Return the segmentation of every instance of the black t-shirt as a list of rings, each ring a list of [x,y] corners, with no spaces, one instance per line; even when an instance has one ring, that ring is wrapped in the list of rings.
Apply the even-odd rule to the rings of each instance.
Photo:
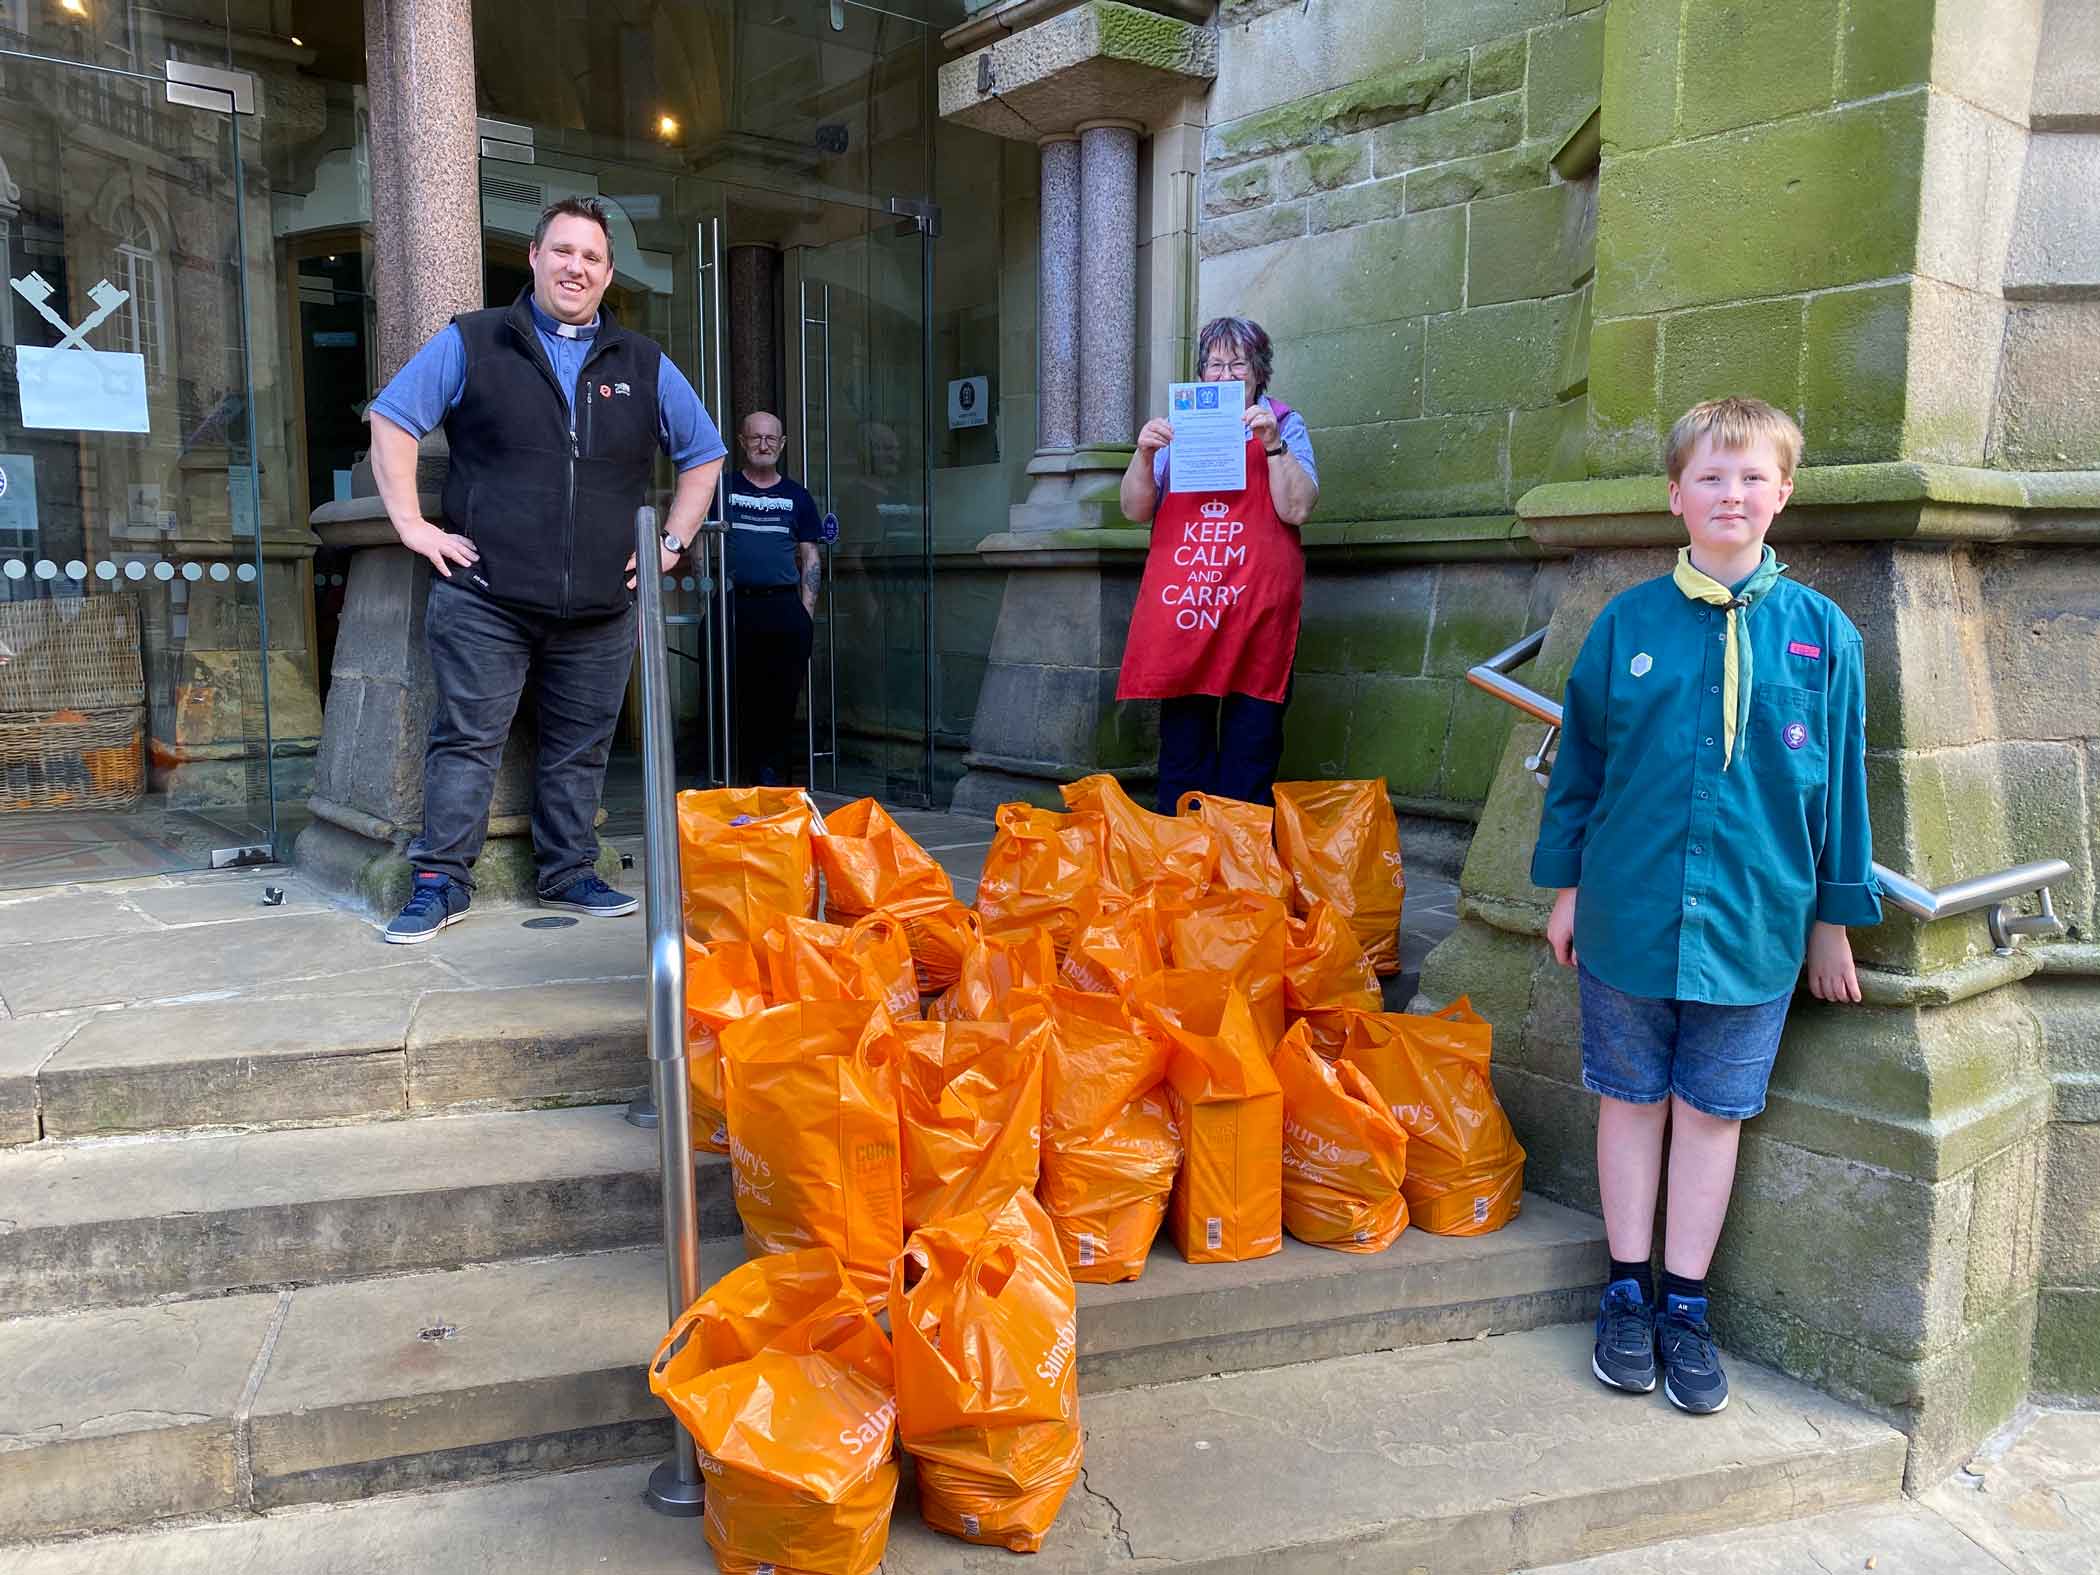
[[[746,589],[797,584],[794,543],[822,541],[822,521],[811,493],[784,474],[770,487],[757,487],[739,469],[729,473],[726,515],[729,527],[729,570],[732,584]]]

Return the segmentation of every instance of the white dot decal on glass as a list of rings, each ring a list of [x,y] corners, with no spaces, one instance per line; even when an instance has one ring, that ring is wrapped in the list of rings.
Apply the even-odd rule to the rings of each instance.
[[[155,579],[162,582],[173,580],[175,573],[174,566],[164,560],[155,564],[152,571]]]
[[[225,582],[229,577],[228,567],[223,563],[213,563],[209,570],[210,578],[215,582]]]
[[[49,559],[36,561],[34,569],[35,576],[40,580],[50,580],[56,577],[58,572],[57,565]]]
[[[142,580],[145,576],[146,566],[142,561],[133,560],[124,564],[124,572],[127,578],[134,581]]]
[[[244,583],[253,582],[256,578],[256,570],[253,564],[242,563],[238,568],[237,573],[238,580]]]
[[[672,576],[666,575],[662,577],[662,588],[667,591],[671,591],[677,588],[675,579]]]
[[[203,576],[203,570],[201,566],[193,562],[182,564],[181,573],[184,580],[190,582],[199,581]]]
[[[113,581],[117,576],[117,568],[112,562],[104,561],[95,565],[95,573],[98,578],[104,581]]]
[[[680,588],[687,592],[695,591],[696,583],[695,577],[689,575],[683,577],[680,581]]]
[[[23,578],[27,571],[26,566],[21,560],[11,559],[0,565],[0,572],[4,572],[7,578],[17,580]]]
[[[85,563],[79,560],[70,560],[65,567],[65,573],[68,578],[75,581],[83,581],[88,572]]]

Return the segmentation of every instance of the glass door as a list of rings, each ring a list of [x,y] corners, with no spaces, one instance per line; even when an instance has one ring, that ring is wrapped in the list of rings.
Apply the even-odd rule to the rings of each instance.
[[[873,794],[890,803],[932,803],[931,533],[927,395],[929,239],[915,219],[862,211],[849,234],[791,251],[786,264],[800,321],[795,339],[792,444],[809,457],[810,488],[837,525],[837,538],[826,550],[827,583],[819,607],[809,703],[810,778],[815,785],[846,794]]]
[[[297,572],[266,579],[266,563],[295,570],[304,547],[287,539],[270,552],[258,502],[250,380],[240,152],[233,115],[171,103],[164,77],[0,51],[0,582],[0,889],[264,860],[274,844],[267,623],[279,591],[288,613]]]

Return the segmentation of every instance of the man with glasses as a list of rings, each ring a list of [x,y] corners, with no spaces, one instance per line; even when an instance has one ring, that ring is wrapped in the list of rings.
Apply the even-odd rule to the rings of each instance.
[[[726,505],[734,642],[733,669],[737,767],[741,780],[771,787],[788,784],[795,717],[812,648],[813,620],[822,573],[819,546],[826,534],[811,493],[779,469],[784,449],[784,425],[775,414],[759,410],[745,417],[737,433],[743,462],[728,486]]]
[[[1247,435],[1246,486],[1232,491],[1201,493],[1172,490],[1170,456],[1173,428],[1164,417],[1147,421],[1121,483],[1119,504],[1128,520],[1152,522],[1151,541],[1119,677],[1117,700],[1157,699],[1161,702],[1157,805],[1171,816],[1189,791],[1267,804],[1280,760],[1303,597],[1304,559],[1298,531],[1316,505],[1320,488],[1304,418],[1267,394],[1274,356],[1268,334],[1251,319],[1223,316],[1205,325],[1199,334],[1198,363],[1201,380],[1244,384],[1243,425]]]

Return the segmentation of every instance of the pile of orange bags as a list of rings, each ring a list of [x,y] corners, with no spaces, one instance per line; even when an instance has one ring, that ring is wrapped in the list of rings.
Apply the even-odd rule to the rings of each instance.
[[[1078,1420],[1076,1294],[1042,1207],[1024,1190],[999,1203],[917,1231],[895,1263],[889,1302],[895,1347],[899,1445],[915,1459],[922,1520],[939,1531],[1018,1552],[1037,1552],[1082,1467],[1082,1435]]]
[[[1274,784],[1276,846],[1293,882],[1300,914],[1324,899],[1348,919],[1366,955],[1380,976],[1399,971],[1397,932],[1404,900],[1404,881],[1396,819],[1383,777],[1367,781],[1299,782]]]
[[[1492,1031],[1463,998],[1432,1016],[1364,1013],[1352,1016],[1342,1057],[1362,1071],[1408,1135],[1407,1174],[1403,1185],[1413,1223],[1434,1234],[1467,1236],[1490,1233],[1504,1226],[1520,1212],[1525,1155],[1495,1094],[1489,1076]]]
[[[866,1575],[881,1565],[899,1477],[892,1455],[897,1409],[892,1347],[862,1296],[829,1250],[811,1249],[754,1259],[723,1278],[673,1324],[649,1365],[649,1385],[693,1436],[704,1480],[704,1533],[723,1575],[806,1572],[810,1575]]]

